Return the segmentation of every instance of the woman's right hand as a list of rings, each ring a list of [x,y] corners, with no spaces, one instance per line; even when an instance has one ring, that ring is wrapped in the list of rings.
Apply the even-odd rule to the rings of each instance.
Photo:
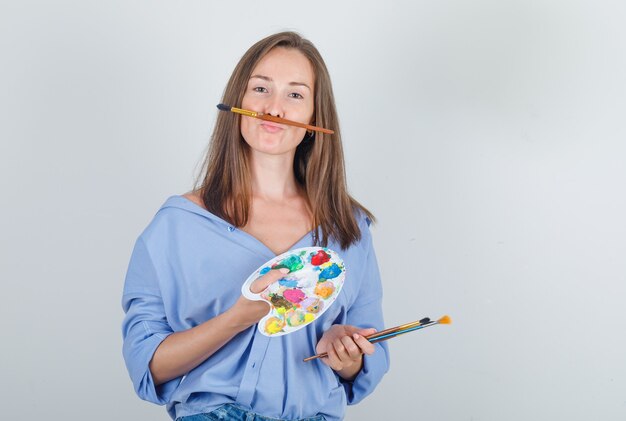
[[[233,306],[228,311],[229,315],[232,319],[233,323],[237,324],[242,330],[256,323],[268,313],[270,309],[269,304],[265,301],[254,301],[247,298],[242,295]],[[250,291],[256,295],[266,289],[268,286],[284,277],[290,270],[286,268],[282,268],[275,270],[271,270],[267,273],[256,280],[250,285]]]
[[[203,362],[237,334],[256,323],[267,314],[270,308],[266,301],[253,301],[241,296],[229,310],[188,330],[173,333],[163,340],[155,352],[149,366],[155,383],[157,385],[185,374]],[[288,269],[272,270],[252,283],[250,288],[253,293],[259,293],[288,273]]]

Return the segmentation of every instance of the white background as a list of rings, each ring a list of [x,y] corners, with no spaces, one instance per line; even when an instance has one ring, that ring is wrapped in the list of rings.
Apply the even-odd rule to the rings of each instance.
[[[393,366],[373,395],[348,411],[347,420],[434,420],[439,421],[626,420],[626,222],[626,126],[626,7],[623,1],[558,1],[446,0],[381,2],[319,0],[314,2],[108,1],[2,1],[0,8],[0,247],[1,315],[0,386],[3,419],[167,420],[165,410],[136,398],[121,357],[121,289],[132,245],[164,200],[191,188],[217,113],[215,106],[235,64],[248,47],[266,35],[285,29],[297,30],[316,44],[327,62],[333,81],[344,140],[351,193],[379,217],[374,236],[385,289],[384,303],[387,326],[450,313],[454,324],[434,327],[390,341]]]

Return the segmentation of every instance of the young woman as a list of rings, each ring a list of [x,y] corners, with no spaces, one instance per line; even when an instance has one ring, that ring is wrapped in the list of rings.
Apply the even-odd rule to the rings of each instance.
[[[346,404],[356,404],[373,390],[389,367],[388,353],[385,343],[371,344],[364,337],[384,327],[381,308],[382,290],[369,227],[372,215],[347,194],[341,141],[330,78],[317,48],[297,34],[288,31],[267,37],[250,48],[238,63],[226,87],[222,103],[335,130],[335,134],[307,133],[304,129],[224,112],[218,114],[201,181],[195,191],[168,199],[136,242],[128,269],[123,296],[124,357],[136,391],[142,399],[165,405],[171,417],[187,421],[206,419],[235,420],[342,420]],[[268,303],[248,300],[241,295],[241,285],[255,269],[284,251],[318,244],[336,251],[344,262],[347,274],[343,287],[334,304],[312,324],[287,335],[270,338],[259,333],[255,325],[269,310]],[[284,274],[275,269],[253,283],[252,292],[260,292]],[[303,363],[304,357],[327,351],[328,357]]]

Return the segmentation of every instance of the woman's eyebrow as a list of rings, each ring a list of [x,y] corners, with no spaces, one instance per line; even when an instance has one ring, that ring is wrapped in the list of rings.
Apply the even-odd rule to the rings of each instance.
[[[306,83],[300,82],[290,82],[289,85],[292,86],[301,86],[306,87],[310,92],[311,90],[311,89]]]
[[[250,79],[257,78],[270,82],[272,82],[272,79],[269,77],[261,75],[252,75],[250,78]]]
[[[251,79],[256,78],[261,79],[268,82],[273,82],[273,79],[267,76],[261,75],[253,75],[249,78]],[[311,91],[311,89],[306,83],[302,82],[295,82],[295,81],[288,84],[291,86],[301,86],[305,87]]]

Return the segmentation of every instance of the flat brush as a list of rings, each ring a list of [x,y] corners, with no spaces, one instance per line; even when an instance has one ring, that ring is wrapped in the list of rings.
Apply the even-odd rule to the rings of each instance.
[[[247,110],[229,106],[224,104],[218,104],[216,107],[222,111],[228,111],[251,117],[282,124],[294,126],[304,128],[308,130],[321,132],[328,134],[334,134],[333,130],[322,128],[315,126],[307,124],[281,118],[259,112]]]
[[[384,330],[365,337],[369,342],[374,343],[384,341],[409,332],[438,324],[451,324],[451,318],[446,315],[436,321],[432,321],[428,318],[421,319],[420,321],[408,323],[406,324]],[[329,355],[326,352],[303,359],[304,362],[310,361],[314,359],[326,357]]]

